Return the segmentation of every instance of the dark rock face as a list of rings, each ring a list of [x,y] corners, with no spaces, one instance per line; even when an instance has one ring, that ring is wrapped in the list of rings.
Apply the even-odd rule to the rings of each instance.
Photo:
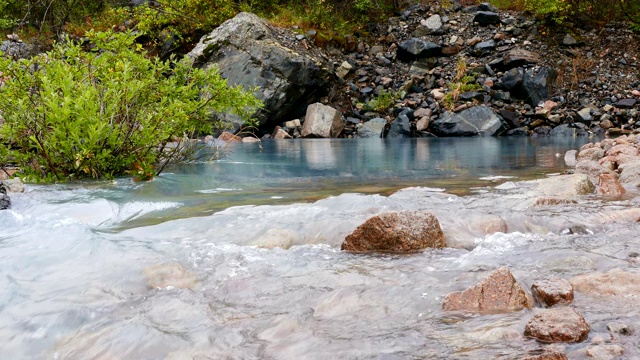
[[[500,313],[518,311],[532,306],[532,301],[507,268],[503,267],[498,269],[490,274],[488,278],[481,283],[461,292],[456,292],[448,294],[445,298],[442,305],[443,310],[459,310],[480,313]]]
[[[402,253],[419,251],[428,248],[442,248],[446,246],[444,235],[436,217],[428,212],[420,211],[386,212],[371,218],[354,230],[351,234],[347,236],[341,247],[342,250],[354,252],[385,252]]]
[[[513,49],[506,54],[503,58],[502,65],[505,70],[511,69],[515,67],[532,64],[537,64],[540,60],[540,55],[536,53],[529,51],[521,49]]]
[[[561,279],[553,279],[549,280],[542,280],[534,282],[532,286],[532,292],[535,299],[542,304],[548,307],[558,304],[565,305],[569,305],[573,300],[574,296],[573,287],[569,281]]]
[[[0,210],[8,209],[11,205],[11,201],[10,197],[6,194],[6,190],[3,185],[2,186],[0,182]]]
[[[324,61],[307,53],[301,54],[280,44],[275,38],[273,30],[268,23],[251,13],[240,13],[234,18],[227,21],[200,40],[198,44],[187,56],[193,61],[195,66],[208,67],[214,65],[218,66],[222,76],[228,80],[230,85],[241,85],[247,89],[258,87],[256,95],[264,104],[264,108],[256,112],[260,124],[276,125],[283,121],[298,117],[303,114],[308,104],[315,102],[327,91],[328,85],[335,79],[335,75]],[[237,128],[239,119],[230,117],[226,119]]]
[[[500,17],[497,13],[489,11],[478,11],[475,16],[472,22],[476,22],[483,26],[491,25],[495,25],[500,23]]]
[[[532,70],[528,70],[525,75],[521,85],[521,95],[524,100],[532,106],[537,106],[542,101],[548,99],[551,91],[552,85],[557,75],[556,71],[546,67],[542,67],[538,73],[536,73]]]
[[[476,56],[483,56],[492,53],[495,49],[496,44],[494,40],[487,40],[476,44],[473,50],[473,55]]]
[[[497,86],[506,90],[514,89],[519,86],[522,82],[524,78],[524,73],[522,69],[515,68],[506,72],[500,79],[500,81]]]
[[[568,342],[568,343],[585,341],[590,331],[590,327],[582,316],[573,309],[568,307],[546,309],[539,312],[526,324],[524,334],[525,336],[534,338],[539,341],[545,343]]]
[[[481,135],[488,136],[499,135],[506,127],[501,120],[489,107],[483,106],[475,106],[457,113],[448,112],[444,113],[441,117],[432,123],[430,129],[433,133],[439,136],[477,136]]]
[[[399,45],[397,53],[398,59],[402,61],[411,61],[416,60],[421,58],[432,57],[440,55],[442,50],[441,46],[434,43],[417,38],[411,38]]]

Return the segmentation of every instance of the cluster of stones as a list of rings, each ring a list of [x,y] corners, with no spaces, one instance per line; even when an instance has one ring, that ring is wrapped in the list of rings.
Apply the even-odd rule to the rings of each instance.
[[[445,311],[459,311],[485,315],[533,309],[533,315],[526,323],[523,334],[543,344],[583,342],[587,339],[591,329],[585,319],[573,306],[574,288],[578,291],[600,295],[634,294],[640,291],[640,279],[638,275],[618,270],[613,270],[605,274],[592,274],[577,276],[569,280],[555,278],[537,280],[532,284],[530,293],[521,286],[507,267],[502,267],[490,273],[485,280],[465,290],[451,293],[444,297],[441,308]],[[406,253],[446,247],[445,238],[437,219],[433,214],[425,211],[399,211],[382,213],[367,220],[348,235],[342,245],[342,250],[357,253],[383,252],[388,253]],[[593,358],[613,358],[624,353],[622,346],[616,344],[602,343],[595,340],[586,350],[586,355]],[[568,359],[563,350],[551,347],[544,347],[529,353],[526,360]],[[632,335],[636,329],[623,322],[615,321],[607,324],[607,328],[613,336],[619,335],[626,336]]]
[[[380,137],[511,135],[584,135],[608,131],[613,134],[625,133],[636,127],[639,116],[640,82],[629,82],[637,61],[634,54],[596,54],[593,49],[597,38],[593,33],[582,34],[579,41],[569,34],[563,38],[559,47],[550,46],[538,37],[536,21],[519,14],[502,14],[486,3],[465,8],[416,5],[402,12],[400,16],[370,29],[377,37],[370,41],[344,37],[339,49],[329,48],[324,56],[342,83],[338,88],[346,89],[347,100],[332,102],[344,116],[346,125],[341,137]],[[444,108],[442,99],[451,94],[450,84],[455,82],[457,57],[467,58],[469,74],[474,76],[478,90],[454,94],[457,99],[452,108]],[[391,112],[367,111],[365,104],[374,100],[383,90],[401,94]],[[299,126],[286,119],[280,119],[281,129],[291,137],[304,137]],[[314,34],[290,36],[289,47],[297,39],[308,47],[313,47]],[[591,72],[575,74],[577,63],[594,63]],[[322,98],[322,103],[330,102],[329,98]],[[306,118],[300,117],[299,122],[303,124]],[[613,56],[621,61],[609,61]],[[280,38],[288,37],[281,32]]]
[[[575,166],[575,172],[587,175],[593,184],[598,185],[597,192],[602,195],[619,196],[626,192],[625,188],[636,189],[640,186],[640,135],[625,135],[612,139],[605,139],[599,142],[587,144],[581,147],[579,151],[573,150],[565,153],[565,161],[568,165]]]

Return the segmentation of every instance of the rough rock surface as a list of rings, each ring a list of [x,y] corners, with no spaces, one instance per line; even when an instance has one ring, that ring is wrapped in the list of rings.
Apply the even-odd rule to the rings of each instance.
[[[580,342],[586,339],[590,331],[590,327],[582,316],[572,308],[568,307],[554,308],[541,310],[531,319],[527,323],[525,327],[524,335],[545,343],[564,342]]]
[[[573,174],[572,175],[558,176],[550,177],[536,181],[537,185],[535,192],[541,195],[559,197],[567,197],[591,194],[595,191],[595,187],[586,174]]]
[[[566,360],[568,359],[566,355],[561,351],[555,350],[552,350],[548,351],[544,351],[542,354],[525,357],[523,360]]]
[[[396,252],[400,253],[420,251],[426,248],[442,248],[446,246],[444,235],[436,217],[429,212],[421,211],[400,211],[383,213],[369,219],[354,230],[351,234],[347,236],[341,247],[342,250],[354,252]]]
[[[197,284],[197,280],[196,276],[181,265],[176,263],[169,263],[157,265],[149,266],[144,269],[144,273],[147,283],[150,288],[160,288],[160,289],[169,287],[182,288],[192,288]]]
[[[11,200],[9,196],[7,194],[7,190],[3,182],[0,182],[0,210],[8,209],[11,205]]]
[[[481,283],[474,286],[464,291],[451,293],[446,296],[442,305],[443,310],[459,310],[480,313],[500,313],[518,311],[527,308],[531,308],[533,302],[506,267],[495,270]]]
[[[640,274],[625,271],[621,269],[613,269],[605,273],[594,273],[576,276],[570,280],[573,286],[575,291],[590,294],[605,295],[636,296],[640,295]]]
[[[616,176],[612,174],[608,173],[603,173],[599,175],[599,180],[597,192],[601,195],[610,196],[618,196],[623,195],[626,191],[622,186]]]
[[[331,107],[319,103],[315,103],[308,106],[302,130],[302,137],[326,138],[337,137],[344,128],[344,123],[339,112]]]
[[[242,85],[248,89],[258,87],[256,94],[265,106],[256,114],[261,124],[269,123],[273,126],[302,114],[307,105],[316,101],[326,93],[328,84],[335,79],[335,74],[324,60],[308,52],[300,53],[280,43],[276,37],[277,30],[269,25],[266,21],[251,13],[242,13],[225,22],[209,34],[203,37],[197,45],[187,56],[198,66],[218,66],[223,77],[227,79],[231,85]],[[232,123],[235,119],[229,119]]]
[[[431,128],[436,135],[443,136],[473,136],[484,135],[488,136],[499,135],[506,126],[497,115],[489,108],[485,106],[476,106],[462,111],[458,113],[448,112],[444,114],[438,119],[432,123]]]
[[[381,137],[381,134],[384,128],[387,123],[387,119],[379,118],[379,117],[368,121],[360,126],[357,133],[357,137],[364,138],[377,138]]]
[[[568,305],[573,301],[574,295],[573,289],[569,281],[562,279],[551,279],[547,280],[539,280],[534,282],[532,286],[532,293],[535,299],[542,304],[548,307],[558,304],[563,305]]]
[[[586,353],[588,357],[593,359],[600,360],[613,360],[620,357],[624,354],[624,348],[617,344],[598,344],[587,349]]]

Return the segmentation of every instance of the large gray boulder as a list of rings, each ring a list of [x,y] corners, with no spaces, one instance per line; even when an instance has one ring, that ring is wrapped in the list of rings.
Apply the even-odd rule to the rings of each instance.
[[[357,137],[362,138],[380,138],[385,125],[387,124],[387,119],[377,117],[366,122],[358,129],[357,133]]]
[[[487,106],[475,106],[457,113],[447,112],[431,124],[430,129],[433,133],[439,136],[489,136],[498,135],[507,128],[500,118]]]
[[[255,95],[265,104],[256,114],[260,124],[276,125],[285,120],[300,117],[304,112],[308,104],[318,101],[327,91],[331,82],[336,79],[335,74],[324,61],[308,53],[302,54],[284,46],[277,40],[274,29],[264,20],[253,14],[244,12],[225,22],[209,34],[204,36],[193,50],[186,55],[193,61],[195,66],[202,67],[218,66],[223,77],[227,79],[230,85],[241,85],[247,89],[257,88]],[[237,128],[241,125],[237,117],[227,117],[227,121]]]
[[[341,133],[345,126],[340,113],[335,109],[329,106],[320,103],[316,103],[308,106],[302,130],[301,137],[320,138],[325,138],[336,137]]]
[[[4,55],[12,58],[15,60],[29,58],[37,54],[39,50],[36,46],[29,44],[23,42],[18,40],[7,40],[0,43],[0,50]]]
[[[399,45],[397,52],[398,59],[407,62],[423,58],[439,56],[442,51],[442,47],[435,43],[418,38],[410,38]]]

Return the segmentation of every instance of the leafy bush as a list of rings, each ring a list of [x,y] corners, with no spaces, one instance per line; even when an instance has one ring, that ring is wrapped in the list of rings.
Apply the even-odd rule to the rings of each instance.
[[[229,87],[215,69],[206,70],[193,68],[185,61],[170,63],[147,58],[136,44],[132,33],[88,32],[92,49],[86,52],[79,44],[68,41],[56,44],[52,51],[34,58],[15,62],[4,57],[0,58],[1,85],[0,90],[0,111],[5,121],[0,130],[0,153],[14,160],[23,170],[28,179],[51,181],[85,178],[109,178],[131,172],[143,179],[151,177],[168,162],[177,160],[181,148],[171,145],[195,130],[209,132],[221,124],[212,122],[212,112],[230,111],[246,117],[259,103],[252,95],[236,87]]]
[[[394,92],[393,90],[389,90],[381,89],[376,97],[366,102],[362,107],[366,111],[374,111],[379,113],[383,113],[388,109],[394,106],[397,99],[401,98],[403,94],[399,91],[400,92]]]

